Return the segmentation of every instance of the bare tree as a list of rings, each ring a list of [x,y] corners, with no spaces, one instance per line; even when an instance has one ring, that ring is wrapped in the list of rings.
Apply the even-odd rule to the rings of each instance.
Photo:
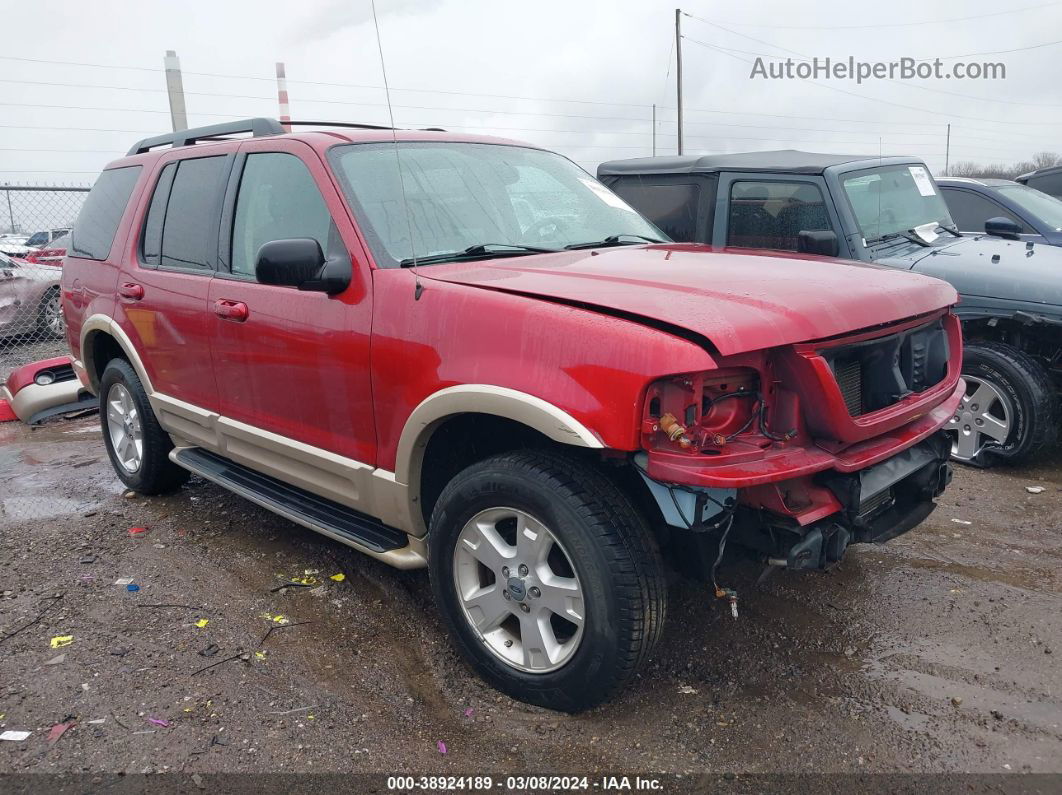
[[[1051,152],[1037,152],[1030,160],[1017,162],[1010,165],[1000,163],[996,164],[981,164],[971,161],[960,161],[951,165],[947,176],[980,178],[992,178],[1013,179],[1017,176],[1038,169],[1062,164],[1062,155]]]

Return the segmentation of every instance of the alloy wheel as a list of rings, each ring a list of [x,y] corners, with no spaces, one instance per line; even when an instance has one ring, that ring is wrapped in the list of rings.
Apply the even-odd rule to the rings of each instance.
[[[512,508],[500,507],[481,511],[466,522],[457,539],[453,562],[454,585],[466,619],[489,651],[507,665],[524,672],[540,674],[556,670],[569,661],[579,646],[585,625],[583,589],[571,559],[558,540],[544,524],[526,512]]]
[[[140,469],[143,453],[143,434],[140,414],[129,390],[122,383],[116,383],[111,386],[106,398],[106,410],[108,433],[116,459],[127,472],[134,473]]]
[[[1010,435],[1013,419],[1013,409],[1007,397],[992,383],[974,376],[963,374],[967,389],[953,417],[944,429],[952,433],[952,458],[961,461],[971,461],[987,447],[1004,445]]]

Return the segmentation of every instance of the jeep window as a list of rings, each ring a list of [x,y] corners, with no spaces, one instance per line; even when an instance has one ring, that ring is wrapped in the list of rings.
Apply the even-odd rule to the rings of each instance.
[[[163,226],[160,266],[164,268],[193,269],[208,269],[216,257],[217,241],[211,239],[210,230],[216,230],[217,199],[228,158],[221,156],[180,160],[170,191]]]
[[[664,235],[602,184],[563,157],[546,151],[514,146],[472,143],[400,142],[396,144],[356,144],[333,147],[328,156],[379,266],[395,267],[412,257],[435,257],[486,245],[480,256],[497,256],[500,252],[490,245],[549,249],[631,235],[659,239]],[[508,250],[506,256],[530,252]]]
[[[823,196],[817,185],[805,182],[740,181],[732,184],[730,196],[727,239],[727,246],[790,250],[796,251],[799,232],[804,231],[829,231],[831,227]]]
[[[1053,230],[1062,232],[1062,202],[1056,197],[1024,185],[1007,185],[996,188],[996,191],[1027,212],[1034,218],[1040,219]]]
[[[691,242],[697,240],[697,223],[700,188],[698,184],[672,182],[657,182],[641,177],[626,177],[616,180],[611,187],[615,192],[650,219],[666,234],[674,240]]]
[[[986,220],[997,217],[1003,217],[1021,225],[1024,233],[1028,231],[1018,218],[998,204],[980,194],[967,190],[941,187],[941,191],[946,200],[949,211],[959,230],[965,232],[984,233]]]
[[[141,170],[141,165],[104,170],[91,190],[80,211],[72,235],[71,255],[96,260],[107,259],[119,224]],[[26,245],[42,245],[48,242],[48,233],[38,233]],[[39,244],[31,242],[40,235],[45,239]]]
[[[248,154],[241,178],[233,226],[231,269],[234,274],[254,276],[257,251],[265,243],[275,240],[294,238],[312,238],[320,244],[322,252],[329,252],[329,241],[337,236],[332,219],[322,196],[305,164],[296,156],[284,153]]]
[[[879,167],[852,172],[844,177],[843,186],[864,239],[869,244],[887,237],[901,235],[927,224],[953,229],[954,223],[946,205],[925,167],[917,165],[900,165]]]

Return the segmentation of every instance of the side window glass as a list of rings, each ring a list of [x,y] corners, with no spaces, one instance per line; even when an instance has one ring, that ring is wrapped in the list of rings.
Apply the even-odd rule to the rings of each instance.
[[[177,164],[169,163],[162,170],[153,193],[147,214],[141,239],[141,257],[144,263],[151,267],[158,267],[160,263],[164,216]]]
[[[789,250],[796,251],[799,231],[830,231],[831,227],[825,203],[817,185],[801,182],[740,181],[732,184],[729,207],[727,246]]]
[[[247,156],[236,201],[232,239],[231,268],[233,273],[254,277],[258,249],[269,241],[294,238],[311,238],[317,241],[326,255],[338,245],[338,237],[328,209],[306,165],[296,156],[284,153],[256,153]]]
[[[210,233],[216,229],[217,200],[226,161],[224,156],[179,160],[170,192],[163,227],[160,266],[164,268],[209,269],[216,256],[217,242]]]
[[[639,177],[618,179],[612,188],[615,192],[675,241],[689,242],[696,241],[698,205],[700,190],[697,184],[671,182],[664,184],[654,184]]]
[[[957,189],[941,189],[951,214],[960,231],[967,232],[984,233],[985,227],[985,222],[991,218],[1003,217],[1013,221],[1023,227],[1023,232],[1029,232],[1018,218],[998,204],[972,191]]]
[[[95,183],[80,211],[72,235],[72,243],[69,250],[72,256],[100,260],[107,258],[122,217],[142,168],[141,165],[105,170]],[[30,246],[48,243],[48,233],[40,233],[26,242]]]

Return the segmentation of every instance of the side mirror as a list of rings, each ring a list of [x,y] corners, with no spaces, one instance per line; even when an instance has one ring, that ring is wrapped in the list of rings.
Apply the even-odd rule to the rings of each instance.
[[[835,257],[839,256],[839,242],[836,234],[832,231],[799,231],[797,242],[797,252],[801,253]]]
[[[1003,238],[1016,240],[1021,233],[1022,229],[1020,225],[1014,221],[1003,217],[995,217],[985,221],[985,230],[986,234]]]
[[[331,295],[341,292],[350,285],[352,274],[352,266],[348,257],[344,256],[326,260],[317,241],[309,238],[273,240],[264,244],[258,250],[255,269],[257,282],[264,284],[295,287],[301,290],[324,292]]]

